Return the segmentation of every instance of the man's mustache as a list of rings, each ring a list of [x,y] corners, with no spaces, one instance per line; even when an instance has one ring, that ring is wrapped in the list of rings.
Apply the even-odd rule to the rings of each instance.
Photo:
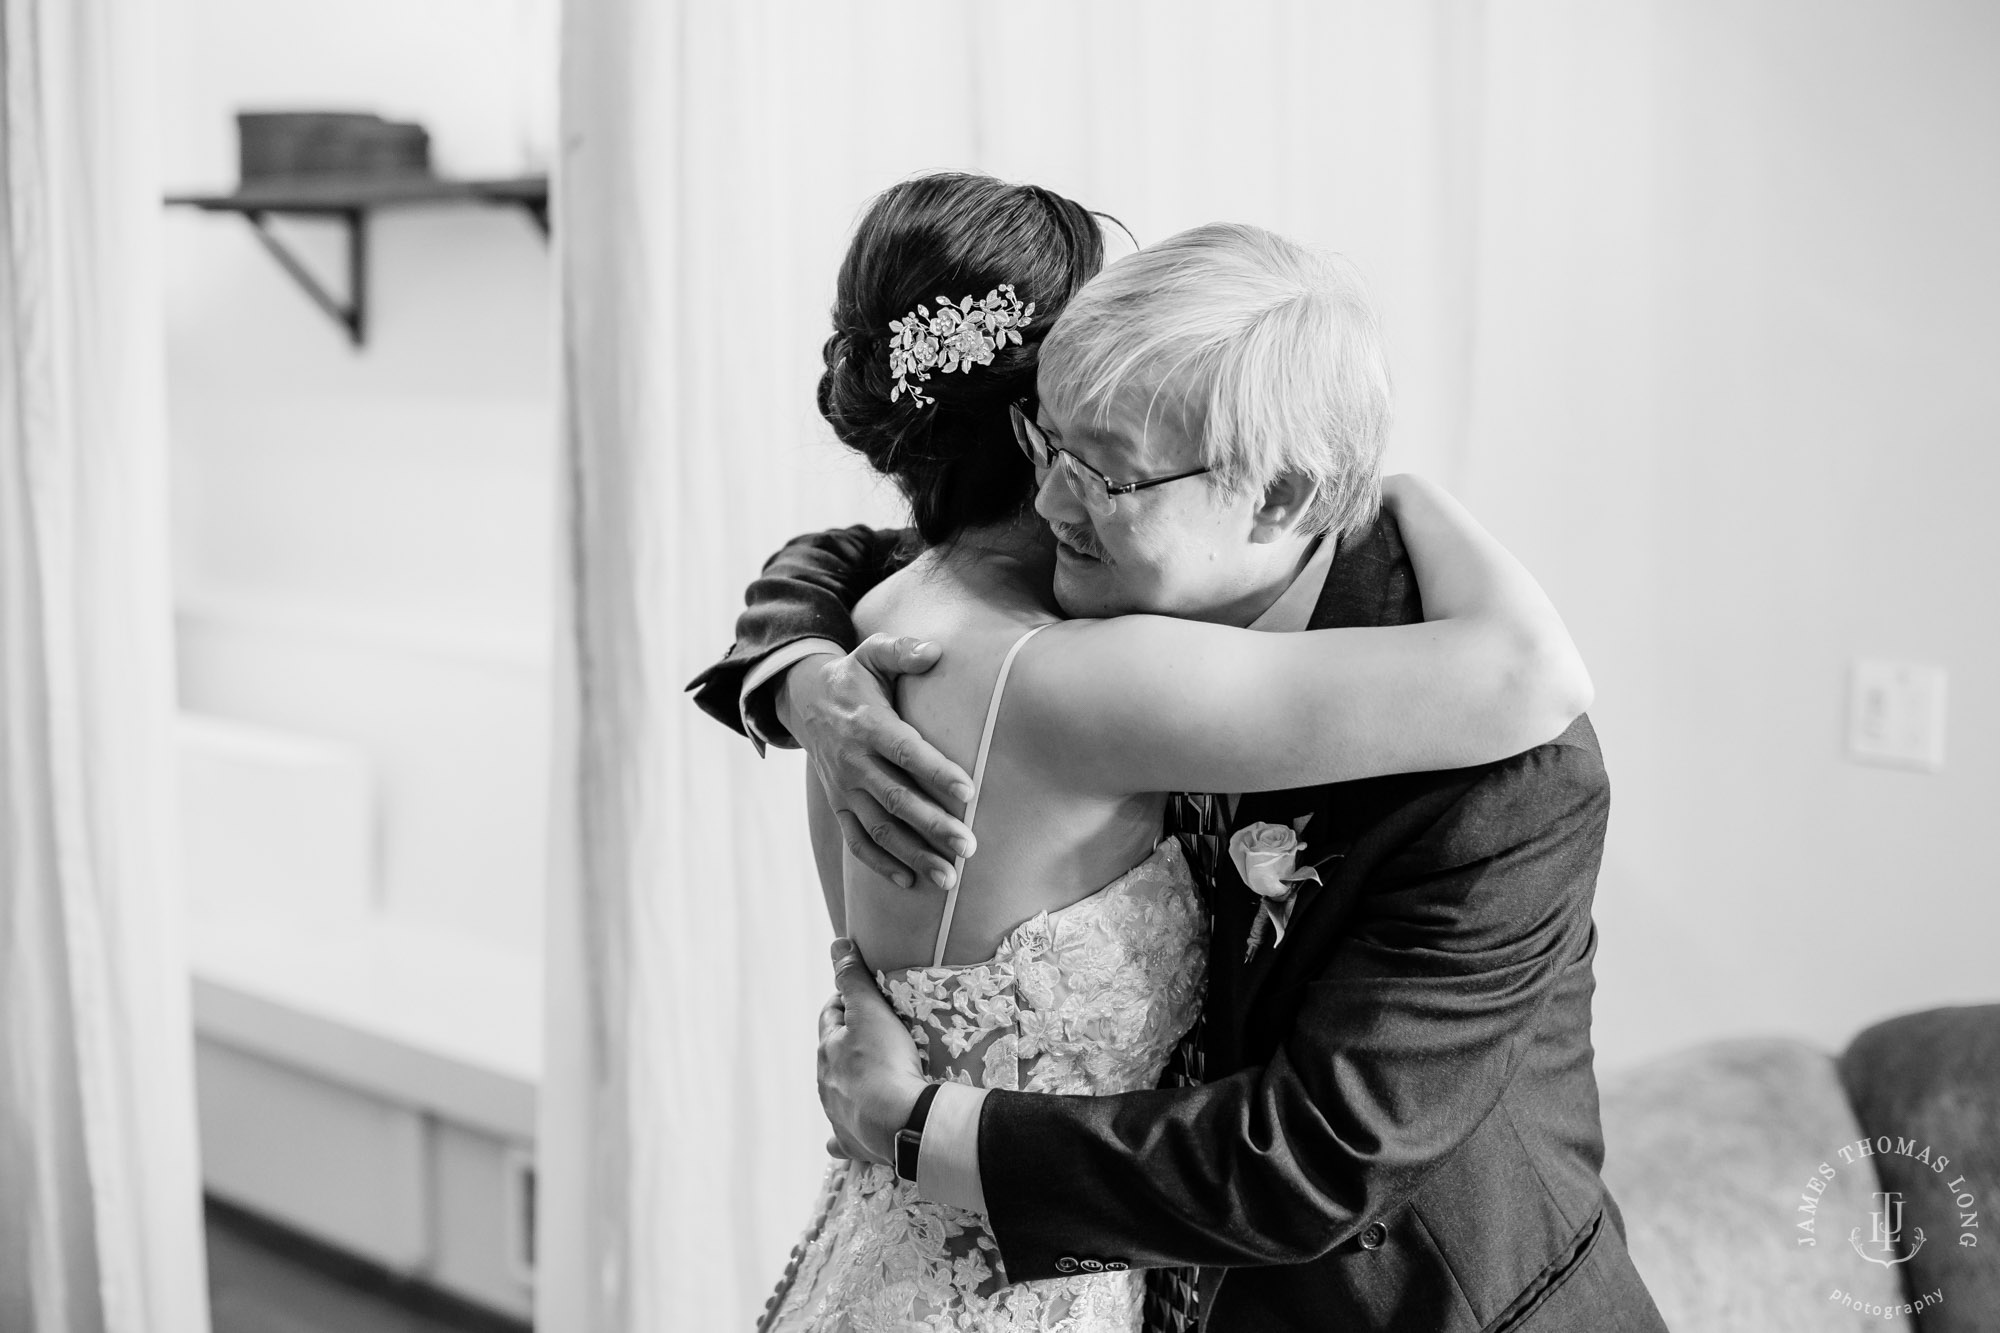
[[[1063,523],[1051,523],[1051,529],[1060,542],[1085,555],[1100,559],[1104,558],[1105,553],[1090,529],[1078,527]]]

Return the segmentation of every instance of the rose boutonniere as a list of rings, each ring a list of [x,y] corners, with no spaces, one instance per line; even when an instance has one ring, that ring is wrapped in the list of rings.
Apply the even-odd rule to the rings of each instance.
[[[1244,881],[1260,898],[1259,911],[1250,928],[1244,961],[1248,962],[1258,949],[1268,929],[1275,931],[1274,948],[1282,943],[1300,883],[1308,881],[1322,883],[1318,871],[1309,865],[1300,869],[1296,863],[1303,844],[1299,837],[1311,817],[1310,813],[1294,821],[1290,827],[1260,821],[1237,831],[1229,840],[1230,857]]]

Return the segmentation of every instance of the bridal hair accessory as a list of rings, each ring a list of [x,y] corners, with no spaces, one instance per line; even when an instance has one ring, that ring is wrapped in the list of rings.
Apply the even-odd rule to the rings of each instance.
[[[930,380],[932,371],[969,371],[975,365],[990,365],[997,350],[1023,342],[1019,330],[1031,323],[1036,305],[1019,301],[1012,284],[1002,284],[977,301],[968,295],[955,304],[940,295],[935,315],[924,303],[902,319],[891,321],[890,371],[897,379],[889,395],[892,402],[906,391],[916,403],[925,404],[936,400],[915,385]]]
[[[1311,817],[1310,813],[1295,820],[1290,827],[1259,821],[1235,832],[1228,845],[1233,863],[1247,886],[1260,897],[1259,911],[1249,930],[1244,961],[1248,963],[1260,946],[1268,927],[1275,930],[1274,949],[1282,943],[1301,882],[1323,883],[1317,871],[1311,865],[1298,869],[1296,862],[1303,845],[1299,837]]]

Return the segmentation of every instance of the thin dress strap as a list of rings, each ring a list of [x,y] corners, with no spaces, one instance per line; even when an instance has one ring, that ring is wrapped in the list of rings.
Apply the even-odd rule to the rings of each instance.
[[[972,778],[973,791],[963,815],[963,822],[970,831],[975,820],[989,751],[1005,687],[1015,658],[1029,639],[1048,626],[1044,624],[1028,631],[1015,641],[1003,659],[995,681],[978,746]],[[942,966],[960,890],[966,857],[962,855],[954,860],[952,885],[948,892],[935,943],[933,966]]]

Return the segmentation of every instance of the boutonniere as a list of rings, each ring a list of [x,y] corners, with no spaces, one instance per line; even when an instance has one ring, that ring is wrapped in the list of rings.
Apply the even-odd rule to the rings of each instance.
[[[1245,954],[1245,963],[1255,955],[1268,929],[1275,931],[1274,948],[1281,945],[1301,882],[1322,883],[1316,868],[1296,866],[1303,845],[1299,836],[1311,818],[1310,813],[1295,820],[1290,826],[1258,822],[1237,831],[1230,839],[1229,848],[1233,862],[1245,883],[1260,899],[1258,916],[1252,921]]]

